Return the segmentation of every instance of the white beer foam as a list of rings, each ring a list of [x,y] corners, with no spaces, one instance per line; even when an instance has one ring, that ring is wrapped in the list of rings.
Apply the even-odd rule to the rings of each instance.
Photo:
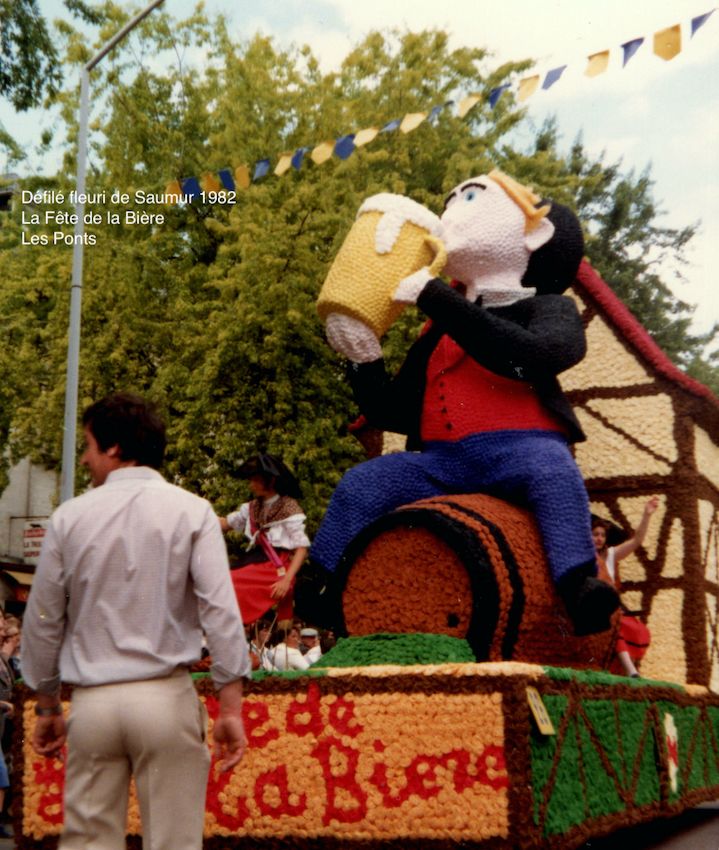
[[[377,225],[375,237],[375,249],[379,255],[391,252],[396,243],[403,225],[408,222],[416,225],[426,230],[434,236],[441,237],[441,221],[436,215],[422,205],[405,196],[389,193],[380,193],[365,200],[358,211],[357,216],[370,212],[379,212],[383,214]]]

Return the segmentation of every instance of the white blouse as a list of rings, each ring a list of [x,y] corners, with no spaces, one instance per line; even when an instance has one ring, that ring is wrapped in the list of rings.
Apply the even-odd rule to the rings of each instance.
[[[297,513],[283,519],[272,522],[264,526],[265,534],[274,548],[293,550],[302,547],[310,547],[310,541],[305,530],[306,517],[304,513]],[[245,502],[237,511],[230,513],[227,517],[228,525],[234,530],[243,532],[250,542],[250,546],[255,545],[255,538],[250,527],[250,502]],[[266,501],[267,506],[273,504],[280,496],[276,495]]]

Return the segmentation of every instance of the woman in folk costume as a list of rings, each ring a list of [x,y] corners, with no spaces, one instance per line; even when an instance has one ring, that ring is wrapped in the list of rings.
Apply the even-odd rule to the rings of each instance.
[[[647,500],[639,525],[631,538],[627,539],[623,531],[612,523],[592,515],[592,532],[598,559],[600,577],[615,586],[619,592],[621,586],[618,563],[642,546],[652,517],[659,505],[659,500],[656,496]],[[610,667],[610,672],[635,678],[639,677],[637,665],[645,655],[651,640],[650,629],[635,616],[625,612],[622,617],[615,647],[615,656]]]
[[[254,498],[226,517],[219,518],[223,532],[231,530],[243,532],[249,541],[247,549],[233,565],[231,575],[245,625],[252,623],[276,604],[278,621],[291,619],[295,577],[306,557],[310,542],[305,531],[305,515],[296,500],[301,497],[301,489],[296,479],[280,459],[270,454],[259,454],[242,463],[237,473],[239,477],[248,479],[249,488]]]

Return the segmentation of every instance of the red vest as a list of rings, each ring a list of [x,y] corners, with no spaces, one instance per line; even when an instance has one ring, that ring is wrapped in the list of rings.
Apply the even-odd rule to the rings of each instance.
[[[471,357],[449,336],[444,335],[429,359],[421,422],[421,437],[423,441],[456,441],[477,433],[502,430],[521,430],[538,429],[566,433],[560,422],[543,407],[531,383],[504,377],[487,370]]]

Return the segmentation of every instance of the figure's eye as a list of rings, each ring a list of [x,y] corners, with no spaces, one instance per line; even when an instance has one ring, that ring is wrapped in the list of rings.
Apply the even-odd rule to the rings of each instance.
[[[477,192],[473,189],[471,189],[463,193],[464,200],[467,201],[472,201],[475,199]]]

